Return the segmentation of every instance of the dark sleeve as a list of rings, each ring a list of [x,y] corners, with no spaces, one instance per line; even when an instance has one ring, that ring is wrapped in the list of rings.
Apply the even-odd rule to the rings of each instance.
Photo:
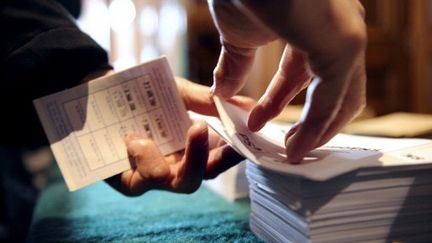
[[[0,135],[0,143],[11,143],[15,141],[21,144],[18,134],[24,134],[33,140],[44,137],[40,124],[33,107],[32,100],[39,97],[77,85],[87,74],[101,69],[110,68],[106,52],[89,37],[78,29],[70,15],[56,2],[52,0],[1,0],[0,5],[0,27],[2,34],[0,41],[0,85],[2,93],[8,93],[0,98],[1,104],[10,104],[0,112],[7,115],[8,119],[0,119],[1,129],[11,128],[10,132]]]

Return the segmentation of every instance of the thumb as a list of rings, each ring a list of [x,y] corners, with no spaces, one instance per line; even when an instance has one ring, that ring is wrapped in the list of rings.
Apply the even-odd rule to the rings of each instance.
[[[214,81],[212,89],[214,94],[225,98],[229,98],[236,94],[243,86],[245,82],[245,77],[249,72],[252,66],[256,51],[256,48],[247,48],[234,46],[222,40],[222,46],[221,51],[217,65],[214,71]]]

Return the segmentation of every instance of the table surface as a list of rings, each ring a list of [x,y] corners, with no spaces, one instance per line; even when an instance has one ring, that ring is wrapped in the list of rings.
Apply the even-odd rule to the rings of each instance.
[[[62,180],[56,177],[42,192],[34,212],[33,219],[28,240],[32,242],[99,242],[103,241],[116,242],[260,242],[249,229],[248,218],[250,211],[250,203],[246,200],[234,203],[226,201],[207,189],[202,187],[195,193],[187,195],[158,191],[151,191],[139,197],[134,198],[126,197],[115,191],[103,182],[97,183],[75,192],[69,192]]]

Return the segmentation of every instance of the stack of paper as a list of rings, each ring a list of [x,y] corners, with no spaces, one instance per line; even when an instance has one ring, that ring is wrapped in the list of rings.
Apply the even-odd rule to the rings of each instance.
[[[247,165],[247,174],[250,184],[251,212],[250,223],[252,231],[264,240],[272,242],[353,242],[366,241],[383,242],[396,241],[423,242],[432,239],[432,175],[432,141],[423,139],[395,139],[339,135],[324,146],[311,152],[300,165],[289,165],[284,154],[283,138],[288,129],[271,123],[258,133],[251,133],[246,126],[247,112],[225,102],[215,99],[222,122],[209,121],[210,125],[223,136],[225,140],[251,161]]]
[[[247,173],[250,183],[250,196],[252,203],[252,211],[250,220],[251,228],[258,236],[267,241],[288,242],[350,242],[379,241],[384,242],[393,241],[426,242],[432,238],[432,169],[392,170],[363,169],[340,176],[325,182],[318,182],[302,178],[289,176],[259,167],[250,161],[247,166]]]

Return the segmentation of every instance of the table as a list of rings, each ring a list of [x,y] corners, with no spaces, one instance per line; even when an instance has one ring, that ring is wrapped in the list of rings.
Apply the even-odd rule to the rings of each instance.
[[[249,201],[245,200],[239,202],[231,203],[226,201],[207,189],[202,187],[195,193],[188,195],[157,191],[151,191],[139,197],[134,198],[126,197],[115,191],[103,182],[100,182],[75,192],[69,192],[56,171],[54,178],[42,192],[36,206],[28,239],[32,242],[99,242],[103,241],[116,242],[260,242],[252,233],[249,228],[248,219],[250,208]]]

